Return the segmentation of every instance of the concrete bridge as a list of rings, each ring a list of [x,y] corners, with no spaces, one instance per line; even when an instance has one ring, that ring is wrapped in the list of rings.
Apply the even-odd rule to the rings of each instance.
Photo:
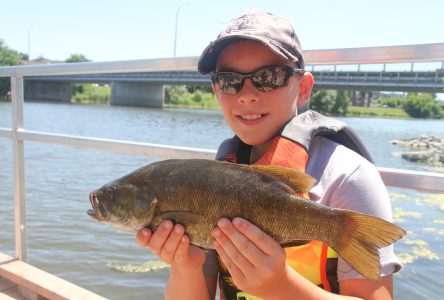
[[[146,105],[158,107],[162,107],[164,98],[163,86],[179,84],[192,85],[210,85],[210,77],[202,75],[195,71],[171,71],[165,72],[123,73],[95,74],[33,77],[25,78],[25,99],[71,101],[71,83],[106,83],[112,85],[112,95],[111,104],[124,105]],[[391,91],[437,93],[444,92],[444,70],[439,69],[434,71],[326,71],[313,71],[315,79],[315,89],[328,89],[362,91]],[[150,100],[150,105],[145,101]]]
[[[329,89],[348,90],[364,92],[381,91],[424,92],[439,93],[444,91],[444,43],[431,44],[381,47],[337,49],[305,51],[305,57],[308,65],[307,70],[313,73],[315,78],[315,89]],[[162,107],[164,98],[164,85],[184,84],[189,85],[205,85],[210,84],[209,76],[203,76],[195,72],[198,57],[188,58],[179,58],[178,61],[191,61],[194,68],[186,68],[176,67],[156,69],[151,68],[149,72],[141,67],[135,71],[114,73],[108,72],[97,74],[84,74],[80,71],[89,64],[103,64],[101,63],[82,63],[72,64],[73,71],[65,75],[39,74],[25,75],[25,100],[48,100],[69,102],[71,99],[72,83],[109,83],[112,87],[111,104],[120,105]],[[404,71],[386,71],[386,65],[398,62],[411,64],[410,70]],[[433,62],[441,65],[431,70],[425,71],[415,71],[414,64],[420,62]],[[381,64],[381,69],[377,71],[362,71],[368,65]],[[355,71],[344,71],[338,70],[344,65],[356,65]],[[119,65],[145,63],[145,61],[130,61],[128,62],[114,62]],[[148,61],[150,65],[156,65],[161,63],[162,59]]]

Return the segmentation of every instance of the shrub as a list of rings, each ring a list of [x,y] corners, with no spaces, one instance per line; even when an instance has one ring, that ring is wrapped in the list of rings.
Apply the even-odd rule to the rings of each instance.
[[[403,109],[405,110],[408,115],[414,118],[443,118],[444,114],[443,110],[435,99],[433,95],[429,94],[409,94],[403,105]]]

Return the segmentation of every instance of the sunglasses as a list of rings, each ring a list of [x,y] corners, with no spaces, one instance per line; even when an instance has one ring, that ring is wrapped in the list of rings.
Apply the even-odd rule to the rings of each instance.
[[[226,71],[218,72],[213,72],[211,75],[211,79],[216,91],[221,93],[233,95],[239,93],[243,86],[246,78],[250,78],[254,86],[261,92],[268,92],[288,85],[289,78],[294,74],[302,75],[305,71],[305,70],[288,66],[276,65],[262,67],[249,73],[242,73]]]

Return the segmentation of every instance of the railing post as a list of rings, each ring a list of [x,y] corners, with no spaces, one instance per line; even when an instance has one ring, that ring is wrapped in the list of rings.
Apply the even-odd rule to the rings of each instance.
[[[27,239],[26,216],[25,187],[24,154],[24,142],[18,138],[18,130],[23,129],[23,113],[24,91],[24,81],[22,76],[12,76],[11,81],[12,119],[13,146],[14,168],[14,191],[15,213],[15,239],[16,257],[23,261],[27,261]]]

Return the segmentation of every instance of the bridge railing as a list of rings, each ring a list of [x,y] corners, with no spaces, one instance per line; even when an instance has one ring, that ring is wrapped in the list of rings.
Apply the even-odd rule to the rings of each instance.
[[[438,93],[444,91],[444,71],[417,71],[415,72],[407,71],[323,71],[314,71],[315,83],[318,87],[335,89],[344,88],[350,89],[351,86],[356,90],[391,91],[433,92]]]
[[[425,71],[410,72],[406,71],[400,71],[396,72],[392,71],[316,71],[312,73],[319,76],[314,77],[317,79],[324,80],[333,80],[358,81],[382,82],[395,80],[399,82],[409,82],[438,83],[442,84],[442,80],[444,76],[444,71],[429,72]]]
[[[24,128],[23,106],[24,102],[24,76],[42,76],[80,74],[115,73],[158,71],[187,70],[196,70],[197,62],[197,57],[186,57],[184,58],[173,58],[93,63],[78,63],[47,65],[35,65],[4,67],[0,67],[0,77],[11,77],[12,123],[11,128],[0,128],[0,137],[11,139],[13,146],[14,174],[15,230],[15,239],[16,257],[26,262],[27,256],[27,233],[26,218],[24,142],[28,141],[91,149],[162,158],[198,158],[213,159],[215,154],[215,150],[200,149],[114,140],[91,137],[75,136],[28,130]],[[434,44],[344,49],[308,51],[305,53],[307,64],[313,65],[334,64],[387,63],[396,62],[435,61],[444,61],[444,43]],[[430,192],[444,193],[444,174],[385,168],[378,168],[382,178],[387,186],[404,188]]]

